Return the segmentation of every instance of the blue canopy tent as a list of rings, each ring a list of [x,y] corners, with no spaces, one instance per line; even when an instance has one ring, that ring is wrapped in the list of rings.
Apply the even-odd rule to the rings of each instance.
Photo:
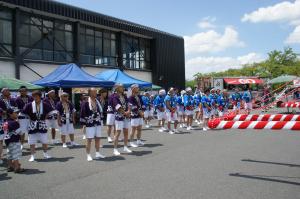
[[[113,70],[108,70],[97,74],[95,77],[101,79],[107,80],[108,81],[112,81],[116,83],[120,83],[124,85],[125,88],[129,87],[133,84],[137,84],[141,87],[143,88],[150,87],[151,89],[152,83],[146,82],[135,78],[130,76],[127,74],[118,69],[111,69]]]
[[[46,87],[59,87],[63,88],[82,87],[111,87],[115,84],[114,83],[113,81],[106,80],[99,78],[97,78],[87,73],[81,69],[75,64],[73,63],[69,63],[71,64],[62,65],[60,66],[51,73],[43,78],[39,80],[32,82],[33,84]]]

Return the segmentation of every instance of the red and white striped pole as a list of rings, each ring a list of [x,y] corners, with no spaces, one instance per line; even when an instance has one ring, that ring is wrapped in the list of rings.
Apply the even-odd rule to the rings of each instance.
[[[283,129],[288,130],[300,130],[300,122],[296,121],[225,121],[218,119],[213,119],[215,120],[210,120],[208,123],[208,127],[212,129],[266,129],[279,130]]]
[[[293,108],[300,107],[300,102],[288,102],[284,103],[282,103],[281,102],[280,107],[289,107]]]
[[[239,114],[237,115],[232,115],[224,117],[223,120],[228,121],[300,121],[300,115],[288,114],[264,114],[260,115],[256,114]]]

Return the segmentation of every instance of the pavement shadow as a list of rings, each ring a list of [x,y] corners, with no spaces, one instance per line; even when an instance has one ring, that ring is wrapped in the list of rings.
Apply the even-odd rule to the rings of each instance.
[[[61,158],[53,157],[49,159],[36,159],[37,162],[66,162],[70,160],[70,159],[74,159],[74,157],[65,157]]]
[[[5,173],[2,173],[4,174],[0,174],[0,181],[3,181],[12,179],[13,178],[7,175],[9,174]]]
[[[300,167],[300,165],[296,164],[282,163],[278,162],[266,161],[253,160],[249,159],[243,159],[240,161],[248,162],[259,163],[268,164],[279,165],[283,166],[296,167]]]
[[[254,175],[249,175],[237,173],[230,173],[229,176],[245,178],[259,180],[272,182],[276,182],[281,183],[295,185],[300,186],[300,183],[298,182],[284,180],[276,179],[275,179],[271,177],[276,177],[276,176],[270,176]],[[278,177],[280,176],[277,176],[277,178]]]
[[[107,157],[103,159],[96,159],[96,161],[112,162],[115,161],[124,160],[126,159],[122,156],[111,156]]]
[[[21,173],[18,174],[25,175],[32,175],[46,173],[45,171],[42,171],[38,169],[25,169],[25,172]]]
[[[132,155],[137,156],[142,156],[150,154],[152,154],[152,151],[134,151],[128,155]]]
[[[145,145],[140,147],[143,147],[151,148],[163,146],[163,144],[158,143],[156,144],[143,144]]]
[[[180,131],[176,133],[176,135],[180,135],[191,134],[191,132],[189,131]]]

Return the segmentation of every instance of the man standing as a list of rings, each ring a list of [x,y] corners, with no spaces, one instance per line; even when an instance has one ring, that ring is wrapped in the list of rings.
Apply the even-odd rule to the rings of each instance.
[[[20,95],[17,97],[15,101],[18,109],[21,110],[23,110],[26,104],[31,103],[33,100],[33,98],[27,94],[27,90],[26,86],[21,86],[19,90]],[[28,131],[29,119],[29,117],[22,113],[20,113],[18,117],[18,121],[20,125],[21,135],[21,148],[23,148],[23,146],[25,138],[25,133],[29,132]]]
[[[44,158],[48,159],[52,157],[47,153],[48,145],[47,127],[46,120],[47,116],[52,113],[54,109],[46,103],[41,100],[42,93],[39,91],[35,91],[31,94],[35,101],[26,104],[23,110],[23,114],[25,114],[29,117],[28,136],[28,144],[30,145],[31,155],[29,161],[31,162],[35,161],[35,146],[39,140],[42,144]]]
[[[56,97],[55,90],[51,90],[47,93],[47,97],[44,100],[44,102],[51,106],[54,111],[50,114],[48,116],[47,121],[47,125],[51,132],[52,140],[51,139],[51,144],[57,144],[60,142],[54,138],[56,138],[56,129],[58,129],[58,125],[57,120],[58,114],[56,108],[57,101]]]
[[[151,112],[151,101],[149,92],[145,92],[143,96],[142,97],[143,106],[145,107],[144,116],[144,120],[146,125],[145,126],[146,128],[150,128],[150,123],[152,115]]]
[[[240,110],[241,102],[241,94],[239,93],[239,89],[237,88],[235,88],[235,92],[231,95],[232,105],[233,103],[233,110],[237,113],[235,114],[239,114]]]
[[[82,106],[81,107],[81,118],[83,118],[85,122],[86,128],[86,137],[87,141],[86,145],[87,161],[92,161],[93,159],[90,154],[91,149],[91,145],[93,138],[95,141],[95,151],[96,149],[95,158],[97,159],[101,158],[102,159],[106,157],[100,153],[100,149],[101,127],[101,116],[103,112],[100,102],[97,99],[97,91],[95,88],[91,88],[90,90],[89,88],[89,97],[87,101],[83,102]]]
[[[219,96],[218,97],[217,101],[218,105],[218,110],[220,118],[221,117],[227,114],[228,111],[229,101],[227,90],[223,90]]]
[[[13,98],[11,98],[11,94],[8,88],[4,88],[1,90],[2,94],[2,95],[0,99],[0,108],[2,108],[3,112],[3,119],[5,120],[7,119],[7,115],[6,113],[7,109],[12,108],[16,108],[17,106],[16,102],[15,104],[15,99]]]
[[[129,98],[128,103],[129,101],[129,105],[131,112],[131,124],[132,130],[130,136],[130,146],[132,147],[143,146],[144,144],[141,140],[142,129],[143,121],[143,110],[145,107],[142,103],[142,99],[140,95],[139,94],[139,88],[138,84],[134,84],[131,86],[131,90],[132,94]],[[136,144],[134,143],[134,139],[135,133],[137,138]]]
[[[116,84],[115,86],[115,90],[116,92],[113,98],[112,107],[113,105],[115,116],[115,130],[116,130],[114,138],[114,148],[113,153],[115,156],[119,156],[120,152],[118,151],[118,147],[119,137],[122,131],[123,131],[124,137],[124,146],[123,151],[126,153],[131,153],[132,151],[127,147],[128,141],[128,131],[130,124],[130,112],[131,112],[128,105],[128,100],[126,96],[124,94],[124,88],[122,84]]]
[[[193,121],[194,109],[195,104],[194,101],[192,90],[189,86],[187,89],[186,87],[186,95],[184,96],[184,100],[185,112],[187,119],[187,130],[193,130],[192,125]]]
[[[115,127],[115,116],[113,106],[113,101],[115,94],[115,92],[114,92],[109,96],[108,100],[107,115],[106,126],[107,124],[107,140],[109,143],[113,142],[112,135],[111,136],[112,132],[112,130],[114,135]]]
[[[249,87],[247,90],[246,88],[243,94],[242,98],[244,102],[244,108],[247,112],[247,114],[251,114],[250,113],[252,109],[252,95]]]
[[[211,109],[212,111],[211,104],[211,98],[209,98],[210,89],[206,89],[203,96],[202,97],[201,101],[202,105],[203,113],[203,131],[207,131],[208,129],[208,121],[211,116]]]
[[[186,92],[187,91],[183,90],[179,93],[182,95],[178,95],[177,98],[177,112],[179,119],[180,128],[182,128],[186,127],[185,122],[185,112],[184,101],[183,99],[186,93]]]
[[[167,130],[164,127],[166,117],[165,110],[165,104],[164,100],[166,93],[167,92],[163,89],[162,89],[159,91],[159,95],[155,98],[154,103],[155,108],[157,112],[158,124],[159,128],[160,126],[159,132],[163,132]]]
[[[56,106],[56,110],[58,111],[58,124],[60,128],[61,137],[62,145],[63,148],[67,148],[66,139],[66,135],[69,135],[71,143],[70,141],[70,144],[71,146],[75,146],[79,145],[74,141],[74,134],[75,130],[74,129],[75,119],[75,115],[76,111],[73,104],[68,100],[69,94],[64,92],[64,93],[61,94],[61,101],[58,102]]]
[[[171,134],[178,133],[177,128],[178,121],[177,116],[177,106],[175,93],[173,88],[170,88],[170,89],[167,96],[165,97],[166,111],[167,116],[168,124],[167,123],[169,134]],[[174,122],[174,129],[172,132],[171,127],[171,122]]]

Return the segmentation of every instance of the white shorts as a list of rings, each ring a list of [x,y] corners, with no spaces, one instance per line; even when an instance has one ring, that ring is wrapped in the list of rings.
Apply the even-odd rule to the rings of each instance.
[[[205,119],[209,119],[211,116],[212,115],[211,112],[206,109],[203,109],[203,116]]]
[[[144,125],[143,124],[143,119],[141,118],[132,118],[131,121],[131,126],[135,127],[140,126]]]
[[[147,110],[145,111],[144,112],[144,118],[154,117],[153,116],[153,112],[151,110]]]
[[[188,116],[193,116],[194,115],[194,111],[192,110],[185,110],[185,114]]]
[[[63,124],[60,128],[60,131],[61,135],[65,135],[74,134],[74,132],[75,132],[73,123],[67,122],[65,123],[67,124]]]
[[[172,113],[170,112],[168,112],[166,113],[168,122],[174,121],[178,121],[177,113],[170,114]]]
[[[58,124],[57,120],[53,119],[49,120],[46,120],[47,127],[50,129],[58,129]]]
[[[165,120],[166,118],[166,113],[164,112],[157,111],[157,116],[158,120]]]
[[[115,114],[111,113],[108,113],[107,116],[106,125],[113,126],[115,123]]]
[[[120,121],[116,120],[115,123],[115,127],[116,131],[120,131],[120,130],[122,131],[124,129],[129,129],[130,125],[130,120],[128,119],[124,119],[126,120]]]
[[[1,134],[0,136],[0,140],[1,142],[4,138],[4,134]]]
[[[37,144],[38,141],[42,143],[43,144],[48,144],[48,137],[47,133],[36,133],[34,134],[28,134],[28,144],[31,145]]]
[[[251,110],[252,108],[252,102],[248,102],[250,103],[245,103],[244,106],[245,109],[247,109]]]
[[[96,138],[100,138],[101,136],[101,127],[100,125],[98,126],[90,127],[86,127],[86,138],[90,139],[94,139],[96,136]]]
[[[20,125],[21,135],[22,135],[28,132],[29,120],[30,119],[20,119],[18,120]]]

